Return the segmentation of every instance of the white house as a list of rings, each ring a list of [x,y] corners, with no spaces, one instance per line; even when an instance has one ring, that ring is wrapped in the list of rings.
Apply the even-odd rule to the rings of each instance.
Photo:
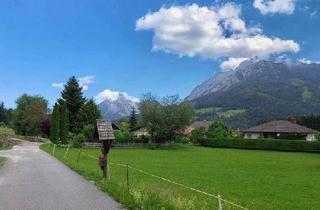
[[[266,138],[293,139],[305,139],[308,141],[314,141],[316,140],[316,136],[317,131],[300,125],[296,124],[296,120],[287,121],[285,120],[276,120],[278,121],[273,121],[256,126],[243,131],[245,138],[250,139]]]

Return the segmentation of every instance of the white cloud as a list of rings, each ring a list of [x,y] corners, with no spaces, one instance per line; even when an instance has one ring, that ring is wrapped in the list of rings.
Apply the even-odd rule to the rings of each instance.
[[[256,8],[264,15],[269,14],[273,14],[278,13],[283,14],[287,14],[289,15],[293,13],[295,9],[295,6],[296,0],[254,0],[253,5]]]
[[[290,57],[287,56],[289,55],[283,54],[281,55],[280,55],[277,57],[275,59],[276,62],[287,63],[292,63],[292,61]]]
[[[239,65],[239,64],[248,59],[249,58],[229,58],[228,60],[224,61],[220,64],[220,69],[223,71],[235,70]]]
[[[82,77],[77,78],[78,81],[80,86],[84,91],[88,90],[90,84],[94,83],[95,81],[95,76],[88,76],[90,75]],[[66,83],[61,82],[61,83],[54,82],[53,84],[52,82],[52,87],[63,89],[65,84]]]
[[[52,83],[52,87],[63,89],[64,85],[64,83]]]
[[[254,26],[247,26],[245,22],[241,17],[241,8],[233,3],[228,3],[218,7],[201,7],[196,4],[181,6],[162,7],[159,11],[145,15],[137,20],[136,25],[136,30],[153,30],[154,34],[153,39],[153,50],[176,54],[180,56],[199,56],[203,58],[216,59],[222,57],[231,57],[238,58],[259,56],[260,57],[267,57],[272,54],[287,52],[295,52],[299,51],[299,45],[292,40],[282,40],[278,38],[268,37],[263,34],[261,28]]]
[[[320,61],[312,61],[305,58],[301,58],[297,60],[299,61],[298,62],[302,63],[303,64],[320,64]]]
[[[310,17],[311,19],[315,16],[317,15],[318,11],[316,10],[310,13]]]
[[[94,99],[97,104],[99,104],[107,99],[111,101],[115,101],[121,96],[125,97],[128,100],[138,103],[139,101],[139,99],[135,97],[129,95],[125,92],[120,92],[114,91],[107,89],[105,89],[96,96],[95,95]]]
[[[78,78],[79,84],[83,89],[84,90],[88,90],[88,85],[94,83],[95,81],[95,77],[93,76],[86,76]]]

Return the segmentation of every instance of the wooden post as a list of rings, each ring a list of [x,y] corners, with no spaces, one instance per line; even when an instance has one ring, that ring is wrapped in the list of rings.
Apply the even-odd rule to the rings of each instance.
[[[79,162],[81,151],[81,149],[79,149],[78,155],[77,162]]]
[[[219,194],[218,197],[219,210],[222,210],[222,206],[221,197]]]
[[[54,156],[55,153],[56,143],[55,145],[54,143],[53,147],[53,151],[52,152]]]
[[[70,146],[71,145],[69,145],[66,150],[65,154],[64,155],[64,159],[65,159],[68,153]]]
[[[127,163],[126,168],[126,176],[127,184],[128,192],[130,190],[129,185],[129,168]]]

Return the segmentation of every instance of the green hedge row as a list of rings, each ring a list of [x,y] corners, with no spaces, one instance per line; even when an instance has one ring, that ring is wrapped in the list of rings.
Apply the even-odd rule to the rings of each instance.
[[[287,140],[253,139],[232,138],[224,139],[207,139],[202,139],[202,145],[208,147],[231,148],[248,149],[261,150],[270,150],[281,151],[302,152],[320,152],[320,141],[311,142],[295,140]]]

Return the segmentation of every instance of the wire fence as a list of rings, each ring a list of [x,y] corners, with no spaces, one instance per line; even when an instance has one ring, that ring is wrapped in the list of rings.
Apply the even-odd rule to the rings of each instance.
[[[129,169],[131,169],[142,174],[148,175],[149,176],[166,182],[171,184],[176,185],[181,187],[201,194],[209,197],[217,199],[218,203],[219,209],[220,210],[224,209],[222,204],[223,202],[228,204],[234,207],[245,210],[249,210],[249,209],[245,207],[230,201],[223,198],[222,198],[220,194],[215,195],[195,188],[185,185],[169,179],[153,174],[138,168],[128,165],[130,164],[117,163],[109,162],[108,166],[111,165],[118,166],[123,168],[127,170],[126,177],[127,185],[129,189]],[[82,151],[82,149],[79,149],[77,157],[77,162],[79,162],[80,158],[82,155],[87,157],[93,160],[98,161],[98,158],[91,155]],[[63,157],[65,159],[67,158],[70,147],[69,145],[67,148],[66,146],[66,150]],[[54,156],[56,148],[56,144],[53,144],[52,153]],[[110,179],[110,170],[108,167],[108,176]],[[51,145],[49,148],[50,149]]]

